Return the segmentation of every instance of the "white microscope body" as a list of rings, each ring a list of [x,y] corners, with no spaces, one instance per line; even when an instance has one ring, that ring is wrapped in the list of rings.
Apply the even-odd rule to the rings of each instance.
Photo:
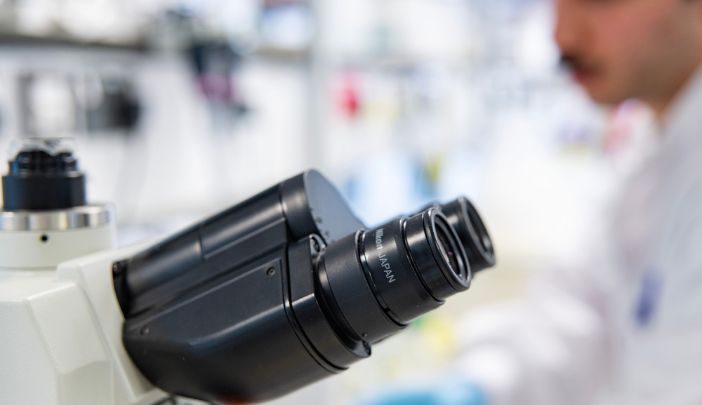
[[[152,404],[168,398],[167,394],[153,387],[132,364],[121,342],[122,313],[116,300],[112,284],[111,265],[114,261],[130,255],[136,248],[116,250],[115,214],[109,205],[86,205],[82,200],[82,204],[58,209],[0,209],[0,405],[141,405]],[[32,141],[34,147],[51,157],[67,151],[61,144]],[[41,184],[40,188],[45,191],[52,185]]]

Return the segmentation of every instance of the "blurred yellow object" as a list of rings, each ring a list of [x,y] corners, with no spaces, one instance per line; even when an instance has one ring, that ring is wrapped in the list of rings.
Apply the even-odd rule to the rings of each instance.
[[[432,185],[436,185],[441,177],[441,174],[444,167],[445,159],[443,156],[436,156],[429,160],[425,165],[424,169],[427,176]]]
[[[414,322],[412,326],[419,331],[421,338],[424,342],[427,348],[440,357],[446,358],[456,353],[457,347],[457,333],[454,320],[445,315],[439,314],[433,314],[421,318]]]

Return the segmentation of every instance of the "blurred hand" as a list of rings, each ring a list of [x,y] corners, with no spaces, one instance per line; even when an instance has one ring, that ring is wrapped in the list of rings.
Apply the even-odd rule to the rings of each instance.
[[[363,401],[358,405],[486,405],[486,400],[485,395],[479,387],[468,382],[454,379],[435,385],[422,388],[413,388],[401,389],[387,392],[369,400]]]

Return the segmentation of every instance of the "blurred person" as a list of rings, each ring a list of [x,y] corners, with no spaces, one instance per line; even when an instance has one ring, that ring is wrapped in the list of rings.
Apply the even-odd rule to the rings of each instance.
[[[466,320],[461,354],[448,379],[405,391],[390,392],[365,403],[377,405],[518,405],[639,404],[702,405],[702,0],[554,0],[556,19],[555,40],[575,79],[596,103],[613,105],[635,98],[650,106],[655,115],[658,133],[650,151],[624,183],[603,229],[593,229],[592,245],[582,247],[582,259],[560,271],[543,275],[526,297],[516,303],[484,311]]]

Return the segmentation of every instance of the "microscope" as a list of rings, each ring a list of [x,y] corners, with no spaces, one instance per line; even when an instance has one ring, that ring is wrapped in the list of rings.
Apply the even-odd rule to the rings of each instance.
[[[27,139],[12,152],[7,173],[2,177],[3,207],[0,214],[0,402],[4,405],[152,405],[187,397],[211,403],[245,403],[271,400],[338,373],[371,354],[371,346],[399,332],[414,319],[442,305],[446,299],[469,288],[474,273],[495,265],[493,245],[479,214],[466,198],[430,205],[416,213],[400,216],[370,228],[356,217],[335,187],[316,170],[306,171],[156,243],[117,248],[114,209],[109,205],[87,203],[85,178],[71,147],[64,139]]]

